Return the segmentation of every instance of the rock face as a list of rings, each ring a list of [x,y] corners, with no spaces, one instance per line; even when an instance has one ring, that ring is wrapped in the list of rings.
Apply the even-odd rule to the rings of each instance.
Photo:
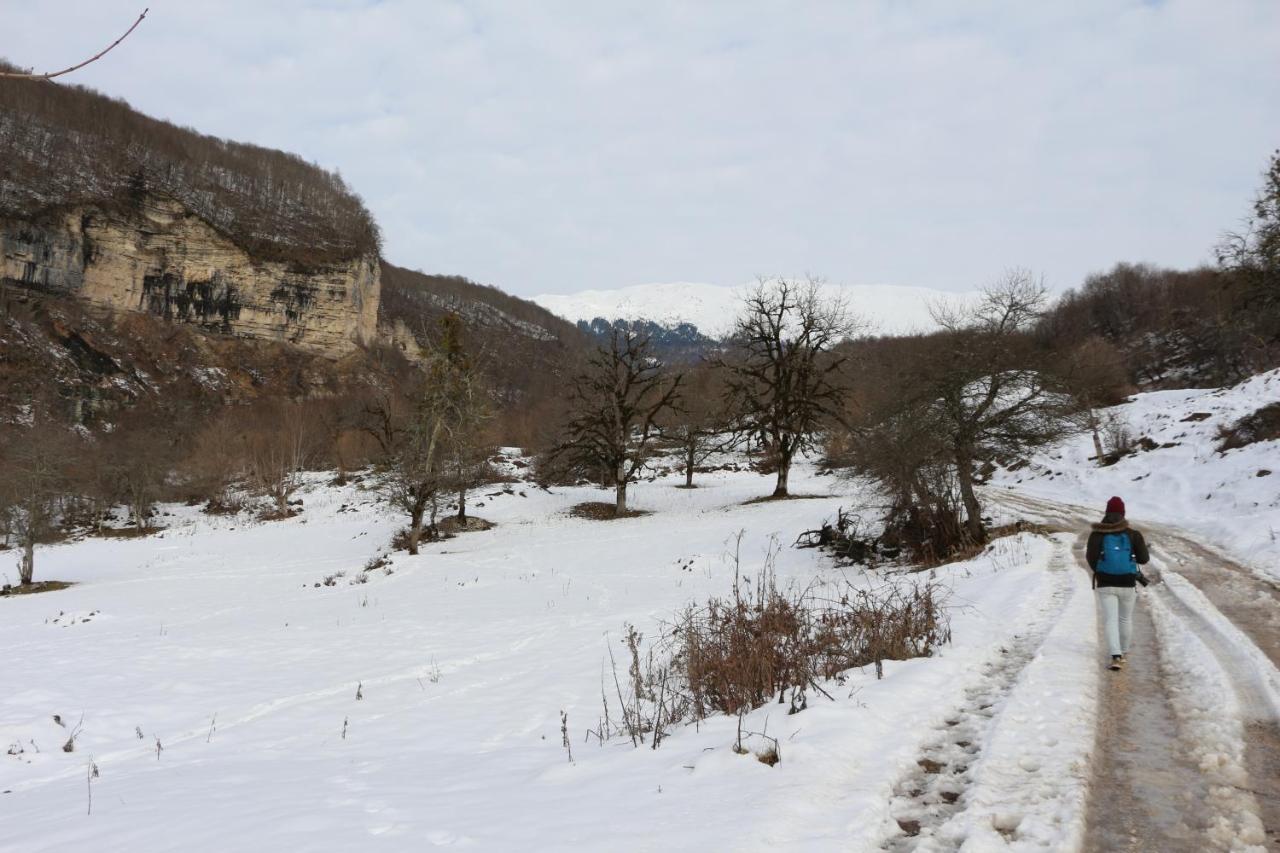
[[[233,336],[283,341],[336,358],[376,338],[381,276],[376,256],[303,269],[289,263],[257,261],[177,202],[152,196],[122,209],[78,208],[41,223],[0,220],[0,284],[75,298],[118,311],[141,311]]]

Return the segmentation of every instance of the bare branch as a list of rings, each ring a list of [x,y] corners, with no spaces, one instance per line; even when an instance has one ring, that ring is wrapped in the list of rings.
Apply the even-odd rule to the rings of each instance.
[[[145,7],[143,11],[125,33],[97,54],[77,64],[59,71],[40,74],[34,73],[0,72],[0,78],[21,79],[33,79],[50,80],[76,71],[101,58],[117,46],[135,30],[147,15],[149,9]]]

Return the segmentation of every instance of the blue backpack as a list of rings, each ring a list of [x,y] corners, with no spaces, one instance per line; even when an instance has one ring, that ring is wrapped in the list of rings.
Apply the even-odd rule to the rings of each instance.
[[[1096,572],[1114,575],[1123,575],[1136,574],[1139,570],[1133,556],[1131,541],[1128,532],[1106,533],[1102,541],[1102,552],[1096,567]]]

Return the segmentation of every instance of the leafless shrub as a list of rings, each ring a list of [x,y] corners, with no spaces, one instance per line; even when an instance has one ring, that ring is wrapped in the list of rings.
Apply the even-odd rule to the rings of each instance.
[[[673,725],[720,714],[741,716],[772,701],[787,705],[790,714],[807,708],[809,691],[830,697],[823,685],[851,669],[874,664],[877,677],[883,676],[883,662],[929,655],[951,637],[943,590],[935,583],[894,582],[875,589],[858,588],[847,580],[830,595],[817,585],[779,587],[774,570],[775,546],[754,578],[743,575],[738,566],[731,595],[689,605],[648,645],[633,626],[627,625],[622,642],[628,655],[625,687],[611,649],[612,690],[602,689],[604,712],[597,735],[602,741],[612,736],[628,736],[636,747],[647,743],[656,749]]]
[[[62,745],[62,751],[66,753],[71,753],[75,751],[75,743],[76,739],[82,730],[83,718],[83,714],[79,721],[71,731],[68,740]]]
[[[1134,441],[1132,433],[1126,421],[1122,418],[1110,414],[1104,421],[1103,428],[1103,442],[1107,457],[1113,462],[1132,451],[1134,447]]]

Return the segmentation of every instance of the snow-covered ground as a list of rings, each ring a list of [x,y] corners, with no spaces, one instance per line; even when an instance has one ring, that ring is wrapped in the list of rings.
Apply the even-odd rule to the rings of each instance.
[[[1123,458],[1112,466],[1100,467],[1089,458],[1095,455],[1091,438],[1084,434],[1032,459],[1030,467],[996,473],[992,485],[1067,503],[1093,508],[1099,517],[1109,496],[1118,494],[1125,500],[1129,516],[1139,528],[1143,520],[1172,524],[1204,537],[1204,543],[1224,551],[1260,570],[1280,579],[1280,441],[1259,442],[1237,449],[1218,451],[1218,431],[1269,404],[1280,402],[1280,369],[1258,375],[1232,388],[1142,393],[1104,413],[1126,423],[1135,442],[1147,437],[1156,447]]]
[[[418,850],[435,846],[482,850],[863,850],[905,842],[902,825],[967,849],[1071,849],[1080,840],[1096,675],[1092,600],[1083,574],[1070,568],[1068,539],[1024,535],[1000,540],[983,556],[936,572],[951,589],[953,642],[933,658],[887,663],[884,680],[859,670],[794,716],[773,705],[748,715],[743,728],[778,737],[782,762],[771,767],[732,750],[737,721],[721,718],[678,729],[657,750],[586,739],[600,716],[603,666],[626,621],[649,634],[688,601],[729,592],[733,568],[726,554],[740,530],[744,571],[760,566],[775,534],[783,545],[775,566],[780,579],[839,581],[842,575],[817,551],[786,548],[797,533],[859,499],[855,485],[805,469],[793,475],[793,489],[822,498],[743,505],[770,488],[758,475],[729,472],[703,476],[699,490],[678,490],[675,476],[635,486],[633,501],[652,514],[609,523],[571,518],[566,508],[603,494],[587,488],[492,487],[472,508],[497,526],[400,555],[352,584],[401,524],[358,485],[307,487],[303,514],[283,523],[208,517],[178,506],[166,531],[146,539],[89,539],[40,550],[36,578],[76,581],[63,591],[0,600],[0,644],[5,650],[0,709],[0,805],[0,851]],[[567,713],[573,763],[561,744],[560,711]],[[872,586],[884,580],[849,570],[853,582]],[[60,749],[77,728],[74,752]]]
[[[643,319],[670,326],[689,322],[709,337],[722,337],[730,332],[741,309],[742,298],[751,285],[727,286],[702,283],[679,282],[643,284],[608,290],[589,290],[571,294],[546,294],[533,297],[534,302],[570,321],[605,319]],[[904,334],[937,328],[929,310],[933,304],[963,304],[976,298],[974,294],[956,294],[920,287],[879,284],[849,285],[826,284],[823,291],[828,295],[845,299],[853,313],[868,323],[872,334]]]

